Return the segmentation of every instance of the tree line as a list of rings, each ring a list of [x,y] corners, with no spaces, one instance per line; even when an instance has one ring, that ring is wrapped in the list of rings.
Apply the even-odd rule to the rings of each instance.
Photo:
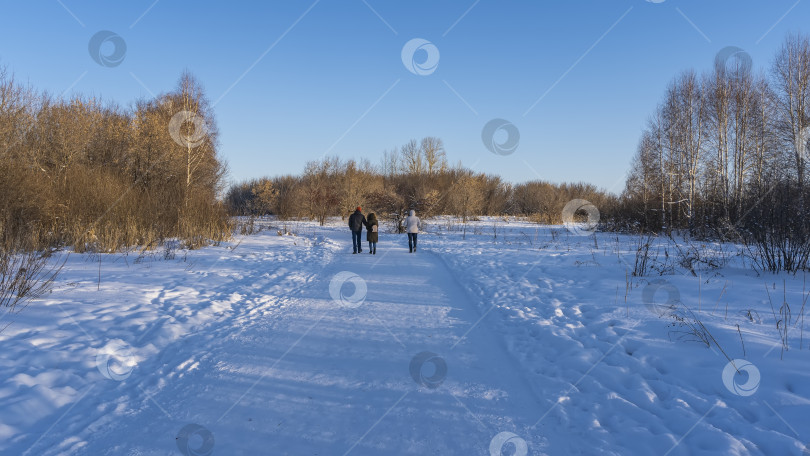
[[[672,81],[644,130],[628,178],[623,200],[632,210],[634,218],[647,229],[669,232],[674,229],[688,229],[693,232],[708,230],[716,231],[724,226],[739,226],[756,213],[757,201],[770,201],[788,192],[802,199],[807,187],[807,142],[810,138],[810,42],[804,34],[790,34],[776,54],[769,71],[755,72],[742,57],[716,62],[711,70],[700,74],[693,70],[684,71]]]
[[[125,109],[97,98],[78,95],[68,98],[55,97],[18,83],[4,67],[0,69],[0,249],[42,249],[48,247],[71,246],[77,251],[112,251],[131,246],[154,246],[166,238],[181,238],[191,247],[227,237],[230,232],[230,223],[223,204],[217,197],[224,189],[225,163],[218,158],[216,122],[201,85],[190,73],[183,73],[174,90],[154,98],[137,101],[131,108]]]
[[[494,175],[474,172],[460,164],[449,166],[442,139],[427,136],[419,141],[412,140],[398,148],[385,152],[379,164],[373,164],[368,160],[342,160],[337,157],[327,157],[307,163],[302,174],[252,179],[232,185],[224,198],[231,214],[244,216],[273,214],[283,219],[308,218],[323,223],[331,216],[347,217],[359,204],[367,212],[375,212],[382,219],[388,221],[397,229],[411,208],[423,216],[448,215],[459,216],[464,223],[471,218],[488,215],[512,215],[529,216],[542,223],[560,223],[565,204],[576,198],[586,199],[597,205],[607,207],[615,204],[615,198],[589,184],[556,184],[540,181],[514,185]]]
[[[802,34],[788,34],[766,70],[754,71],[746,54],[736,54],[727,59],[718,58],[711,70],[701,73],[691,70],[684,71],[672,81],[642,134],[622,198],[622,209],[616,214],[623,224],[642,230],[670,233],[674,230],[686,230],[693,235],[740,241],[754,247],[772,270],[795,270],[797,264],[806,266],[810,257],[810,230],[806,221],[810,214],[807,176],[810,133],[810,38]]]

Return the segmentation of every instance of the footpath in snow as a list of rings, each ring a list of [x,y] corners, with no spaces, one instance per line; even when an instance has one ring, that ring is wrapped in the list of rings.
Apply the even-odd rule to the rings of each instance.
[[[465,234],[435,225],[420,240],[420,251],[409,255],[404,236],[382,234],[377,255],[350,254],[350,238],[344,228],[300,224],[298,236],[277,236],[274,229],[221,246],[155,257],[72,255],[52,297],[25,310],[0,337],[7,349],[0,357],[5,378],[0,385],[0,454],[164,455],[168,454],[285,455],[478,454],[482,455],[633,454],[801,454],[808,436],[808,350],[794,349],[781,361],[777,335],[768,322],[748,321],[743,310],[757,309],[764,318],[767,303],[753,293],[763,282],[731,264],[696,287],[697,278],[675,275],[666,282],[685,304],[725,296],[726,315],[699,313],[721,345],[732,357],[750,359],[761,378],[754,387],[735,395],[733,385],[753,385],[745,379],[723,377],[727,359],[715,348],[673,338],[670,322],[645,307],[642,282],[626,291],[625,261],[632,242],[607,235],[569,237],[561,230],[516,223],[492,227],[496,235],[482,233],[487,226]]]

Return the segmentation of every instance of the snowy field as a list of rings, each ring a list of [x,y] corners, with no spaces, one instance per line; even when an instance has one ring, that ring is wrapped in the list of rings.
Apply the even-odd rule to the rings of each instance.
[[[810,438],[810,341],[803,341],[804,307],[810,288],[804,276],[758,274],[736,247],[656,240],[645,277],[632,277],[639,237],[538,226],[527,222],[485,219],[464,225],[453,219],[430,220],[416,254],[408,254],[406,236],[381,232],[377,255],[351,255],[350,234],[339,219],[322,228],[313,223],[264,221],[259,233],[195,251],[161,249],[144,254],[70,255],[51,295],[2,322],[0,368],[0,454],[17,455],[347,455],[717,455],[802,455]],[[693,257],[692,268],[684,267],[683,257]]]

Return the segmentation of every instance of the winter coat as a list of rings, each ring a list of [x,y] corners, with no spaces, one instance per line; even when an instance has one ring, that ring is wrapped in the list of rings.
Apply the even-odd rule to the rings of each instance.
[[[367,241],[370,242],[374,242],[374,243],[378,242],[378,228],[379,226],[377,218],[374,214],[370,214],[369,218],[365,224],[367,229]]]
[[[348,219],[348,225],[351,231],[362,231],[363,227],[366,222],[365,216],[359,211],[355,211]]]
[[[415,214],[415,210],[410,210],[409,215],[404,220],[404,224],[407,233],[418,233],[421,226],[421,222],[419,218]]]

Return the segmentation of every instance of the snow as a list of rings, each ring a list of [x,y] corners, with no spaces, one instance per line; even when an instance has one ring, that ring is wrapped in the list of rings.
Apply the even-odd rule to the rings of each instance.
[[[653,249],[659,256],[647,278],[632,277],[637,237],[487,218],[464,225],[450,218],[429,219],[415,255],[408,253],[406,236],[381,232],[377,255],[351,254],[351,237],[339,219],[323,227],[306,222],[263,221],[266,231],[195,251],[160,250],[143,254],[71,254],[52,294],[13,316],[13,323],[0,334],[4,349],[0,357],[0,454],[164,455],[168,454],[281,455],[477,454],[738,455],[801,455],[810,439],[810,351],[804,347],[802,308],[808,289],[803,276],[757,274],[735,246],[692,243],[720,268],[696,262],[695,276],[681,265],[671,240],[659,239]],[[671,316],[699,319],[713,339],[708,348]],[[784,352],[776,323],[783,301],[791,304],[788,350]]]

